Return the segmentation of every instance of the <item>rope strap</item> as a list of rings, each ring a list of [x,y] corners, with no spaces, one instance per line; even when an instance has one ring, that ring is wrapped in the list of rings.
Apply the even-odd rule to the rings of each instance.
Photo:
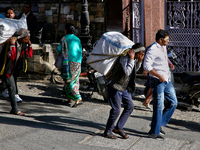
[[[4,72],[7,59],[7,53],[10,46],[9,42],[8,41],[6,48],[4,59],[4,63],[2,67],[2,69],[0,73],[1,76]],[[7,43],[5,42],[3,43],[1,44],[3,44]]]
[[[91,55],[102,56],[112,56],[110,57],[99,60],[98,60],[91,62],[87,63],[90,64],[102,61],[116,57],[121,56],[126,56],[127,54],[130,49],[128,49],[123,52],[124,53],[118,54],[97,54],[91,53]]]

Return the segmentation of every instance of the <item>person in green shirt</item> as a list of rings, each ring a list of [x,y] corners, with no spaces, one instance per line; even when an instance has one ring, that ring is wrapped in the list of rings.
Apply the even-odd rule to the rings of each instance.
[[[63,91],[68,99],[68,103],[69,102],[75,101],[75,104],[71,107],[76,107],[81,104],[82,104],[82,100],[81,96],[79,92],[79,76],[81,72],[82,51],[82,47],[80,39],[75,35],[74,36],[75,30],[75,26],[74,28],[73,24],[66,24],[65,27],[65,31],[66,35],[63,37],[62,38],[58,47],[57,48],[57,53],[61,55],[62,55],[63,61],[62,59],[62,64],[61,77],[63,78],[64,82],[64,86]]]

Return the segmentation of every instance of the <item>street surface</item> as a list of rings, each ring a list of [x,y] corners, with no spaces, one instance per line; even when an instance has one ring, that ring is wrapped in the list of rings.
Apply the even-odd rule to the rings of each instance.
[[[80,90],[83,98],[83,105],[76,108],[69,107],[73,104],[67,104],[65,96],[61,95],[62,85],[58,84],[54,84],[47,81],[22,79],[18,81],[18,85],[23,102],[18,104],[19,110],[26,113],[26,116],[9,115],[10,108],[11,109],[9,100],[2,97],[0,97],[0,120],[1,124],[0,131],[0,150],[71,150],[141,150],[200,150],[200,109],[195,108],[191,112],[181,106],[177,108],[168,125],[162,129],[166,132],[165,141],[158,141],[147,137],[147,134],[150,128],[149,126],[151,121],[152,111],[145,108],[142,104],[144,100],[142,93],[137,94],[132,98],[135,106],[134,110],[123,129],[129,134],[129,139],[123,139],[119,138],[115,140],[105,138],[101,136],[104,130],[109,113],[110,108],[109,104],[103,101],[103,97],[95,92],[91,96],[92,90],[85,90],[86,85],[82,85]],[[144,79],[137,79],[137,87],[140,92],[143,88]],[[81,78],[80,82],[82,83],[87,82],[87,79]],[[181,88],[178,84],[175,88]]]

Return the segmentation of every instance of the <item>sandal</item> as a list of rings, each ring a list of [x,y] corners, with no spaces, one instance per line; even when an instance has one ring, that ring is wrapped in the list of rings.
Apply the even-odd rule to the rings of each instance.
[[[11,114],[20,115],[21,116],[25,116],[25,113],[23,113],[20,111],[19,110],[16,114],[15,112],[11,110],[10,113]]]
[[[119,130],[115,128],[114,130],[113,128],[113,132],[119,135],[124,139],[130,138],[129,137],[123,130]]]
[[[113,135],[115,134],[109,133],[105,133],[105,132],[101,135],[104,137],[112,139],[117,139],[117,136]]]
[[[79,103],[75,102],[75,104],[71,107],[75,108],[83,104],[83,102],[81,100]]]
[[[74,100],[71,99],[68,99],[67,102],[70,103]]]

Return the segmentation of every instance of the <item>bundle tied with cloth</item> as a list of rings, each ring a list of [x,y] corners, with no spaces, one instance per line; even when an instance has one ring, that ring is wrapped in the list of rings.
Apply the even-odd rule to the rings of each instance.
[[[17,37],[15,38],[22,38],[22,36],[26,37],[24,36],[24,30],[25,30],[29,31],[26,29],[28,28],[27,26],[26,17],[24,13],[21,18],[19,20],[15,19],[5,18],[0,18],[0,55],[4,54],[4,56],[0,58],[3,58],[3,60],[0,60],[0,75],[2,75],[4,71],[7,55],[8,50],[10,46],[10,42],[7,40],[14,35]],[[22,31],[23,32],[23,36],[22,33]],[[30,32],[29,35],[30,37]],[[22,30],[23,29],[24,29],[23,31]],[[6,52],[3,52],[4,51]]]
[[[93,68],[100,73],[106,76],[107,76],[114,66],[119,56],[126,56],[128,51],[131,49],[134,44],[135,43],[122,34],[118,32],[114,31],[111,32],[107,32],[103,34],[98,42],[95,46],[93,50],[87,60],[87,63]],[[138,52],[140,51],[139,49]]]

